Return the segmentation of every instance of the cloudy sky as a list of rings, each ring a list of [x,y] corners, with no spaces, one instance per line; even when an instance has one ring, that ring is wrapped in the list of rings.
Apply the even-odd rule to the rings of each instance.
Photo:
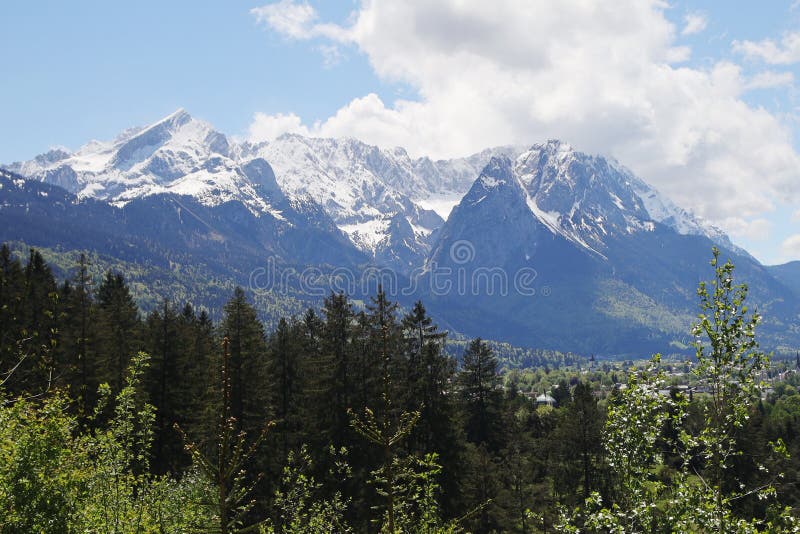
[[[800,99],[797,92],[800,58],[800,0],[775,1],[539,0],[364,0],[360,2],[312,2],[289,0],[267,3],[234,0],[214,3],[142,1],[126,6],[116,2],[6,2],[0,9],[5,31],[0,36],[0,120],[4,126],[0,162],[26,159],[56,144],[75,149],[90,138],[109,138],[128,126],[149,123],[181,106],[230,134],[261,140],[289,131],[321,136],[350,136],[383,146],[405,146],[413,155],[460,156],[499,144],[530,144],[551,138],[564,139],[580,150],[614,157],[679,203],[718,224],[765,263],[800,259]]]

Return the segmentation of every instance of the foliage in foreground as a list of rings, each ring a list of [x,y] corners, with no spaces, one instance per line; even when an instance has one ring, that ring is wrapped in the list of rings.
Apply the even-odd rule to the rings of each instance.
[[[715,249],[711,264],[715,269],[715,277],[710,284],[701,283],[698,289],[702,310],[692,332],[695,336],[696,360],[693,373],[706,390],[696,426],[690,424],[689,399],[681,392],[667,397],[659,394],[667,385],[665,373],[659,366],[661,357],[656,354],[647,370],[630,373],[626,387],[609,408],[603,439],[608,465],[615,479],[615,491],[609,507],[598,492],[587,498],[582,509],[563,513],[561,527],[566,532],[798,532],[800,524],[789,509],[773,505],[768,507],[765,519],[737,517],[733,507],[738,500],[753,497],[767,503],[776,496],[775,484],[783,475],[768,465],[776,459],[789,457],[783,440],[771,442],[763,460],[755,459],[760,476],[758,484],[752,487],[734,471],[735,459],[743,455],[740,445],[740,433],[755,410],[760,397],[761,377],[769,362],[768,356],[759,351],[755,331],[761,317],[746,307],[747,286],[733,284],[733,264],[719,265],[719,252]],[[669,469],[668,455],[673,455],[673,472],[665,474]]]
[[[147,356],[141,353],[132,360],[125,386],[111,402],[107,387],[101,388],[101,401],[95,414],[95,419],[102,420],[108,407],[111,415],[93,431],[81,431],[75,416],[69,414],[67,397],[58,393],[38,399],[13,399],[6,396],[0,397],[0,506],[4,513],[0,518],[0,531],[9,533],[90,532],[136,533],[143,532],[188,532],[206,523],[209,517],[198,504],[209,489],[207,482],[190,470],[179,480],[149,474],[148,461],[152,439],[153,407],[140,401],[140,381],[147,364]]]

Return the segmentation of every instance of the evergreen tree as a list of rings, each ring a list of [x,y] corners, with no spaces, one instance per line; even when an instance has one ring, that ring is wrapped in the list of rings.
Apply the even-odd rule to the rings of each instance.
[[[308,309],[303,316],[302,320],[295,325],[294,332],[299,353],[298,373],[302,382],[300,403],[299,410],[303,433],[312,452],[321,451],[328,447],[330,443],[329,426],[331,421],[324,418],[327,411],[326,403],[330,400],[328,393],[333,376],[332,360],[322,355],[321,340],[324,324],[322,320],[313,309]],[[318,466],[321,460],[317,459],[316,463]]]
[[[570,403],[558,411],[558,423],[552,435],[552,443],[551,447],[555,485],[562,502],[566,504],[565,497],[573,504],[580,495],[585,500],[592,492],[600,489],[596,476],[601,463],[602,449],[601,436],[602,432],[603,414],[598,407],[596,399],[588,383],[580,381],[573,389]]]
[[[510,522],[506,516],[506,511],[497,500],[503,489],[503,484],[501,471],[497,457],[489,451],[485,443],[475,444],[470,442],[467,446],[466,462],[462,468],[465,472],[464,477],[464,500],[463,504],[465,511],[469,513],[466,524],[468,532],[483,533],[508,531],[503,527]]]
[[[213,520],[207,523],[200,532],[219,534],[242,534],[255,531],[266,526],[266,519],[250,521],[249,516],[255,505],[255,500],[251,498],[259,476],[254,476],[246,470],[267,436],[272,423],[265,423],[253,438],[248,439],[247,431],[236,429],[241,426],[233,415],[232,357],[229,348],[229,341],[227,337],[223,339],[223,353],[221,358],[220,379],[217,389],[220,395],[217,423],[211,452],[207,453],[176,424],[175,428],[181,435],[195,465],[213,485],[214,491],[209,493],[203,502],[212,514]],[[231,303],[238,299],[243,300],[243,291],[238,288]]]
[[[97,314],[98,334],[96,340],[100,381],[109,383],[113,392],[119,392],[124,384],[124,374],[131,358],[140,347],[140,322],[137,307],[122,274],[109,271],[98,289],[97,296]]]
[[[363,323],[367,329],[370,346],[377,348],[380,393],[370,399],[374,407],[364,407],[364,416],[353,416],[352,425],[358,433],[380,449],[381,458],[370,479],[382,501],[379,505],[372,507],[384,511],[379,521],[379,531],[393,534],[397,532],[430,531],[453,532],[455,525],[442,525],[438,515],[438,507],[435,502],[435,484],[420,485],[420,481],[429,481],[439,470],[435,455],[428,456],[425,461],[417,461],[414,456],[401,454],[402,443],[409,435],[420,416],[419,411],[403,411],[394,405],[393,396],[399,391],[393,382],[392,369],[397,370],[398,349],[401,338],[401,330],[396,318],[397,305],[389,301],[379,285],[377,294],[368,307],[368,313],[363,315]]]
[[[179,331],[182,369],[181,374],[186,385],[187,400],[182,406],[180,420],[185,429],[202,442],[207,442],[213,435],[215,425],[214,414],[219,412],[218,401],[220,397],[216,391],[217,377],[216,369],[222,364],[216,359],[214,326],[205,309],[197,315],[191,305],[187,303],[179,316]]]
[[[279,457],[283,462],[288,456],[289,452],[299,444],[297,440],[300,424],[300,401],[302,393],[300,386],[299,367],[299,348],[296,336],[296,330],[283,318],[279,321],[276,331],[269,337],[268,346],[269,373],[273,378],[274,388],[272,394],[273,398],[272,403],[275,407],[276,426],[274,434],[279,443]]]
[[[90,415],[95,403],[98,384],[97,375],[97,364],[94,349],[94,341],[96,329],[91,276],[88,271],[89,265],[86,255],[82,253],[79,258],[77,269],[71,281],[65,281],[60,299],[64,311],[59,334],[59,353],[67,365],[65,381],[69,386],[78,403],[78,413],[84,417]]]
[[[503,395],[496,357],[488,345],[479,338],[471,342],[464,354],[462,368],[457,377],[458,391],[465,420],[466,439],[473,444],[484,444],[490,453],[498,453],[505,445],[503,414]]]
[[[532,412],[533,408],[528,399],[515,394],[513,400],[508,402],[509,409],[514,409],[513,415],[508,418],[509,424],[509,436],[507,448],[502,453],[503,461],[501,465],[503,487],[496,499],[504,511],[504,515],[514,530],[525,533],[530,532],[531,522],[528,516],[528,508],[532,506],[537,492],[536,484],[537,480],[535,466],[537,450],[531,432],[531,422],[534,417]]]
[[[460,468],[464,463],[463,435],[460,428],[456,404],[448,392],[451,388],[456,368],[456,361],[444,353],[445,333],[439,331],[420,300],[402,320],[405,345],[405,369],[400,398],[404,401],[402,407],[404,411],[419,410],[420,416],[408,439],[410,450],[418,454],[436,453],[442,469],[441,485],[442,489],[442,508],[445,514],[453,516],[458,515],[458,502],[460,498]]]
[[[421,451],[438,452],[437,438],[453,415],[445,393],[449,382],[455,374],[455,361],[443,354],[442,349],[446,334],[441,332],[427,313],[422,302],[418,301],[402,321],[405,349],[402,373],[404,394],[402,398],[404,410],[420,409],[420,418],[408,440]]]
[[[324,323],[320,337],[320,347],[323,371],[328,370],[330,379],[319,396],[321,413],[327,422],[331,443],[336,447],[348,445],[352,440],[347,412],[353,405],[353,394],[357,380],[354,374],[354,358],[352,352],[352,341],[354,325],[354,311],[346,295],[333,293],[324,300],[323,308]]]
[[[221,325],[222,336],[229,339],[230,355],[231,414],[239,423],[245,432],[256,433],[271,414],[269,399],[270,384],[267,383],[268,377],[266,366],[266,343],[263,325],[258,319],[256,310],[247,300],[244,289],[237,287],[232,298],[224,307],[224,315]]]
[[[22,328],[19,334],[25,360],[16,370],[14,379],[29,393],[38,395],[50,389],[53,384],[57,370],[54,349],[57,338],[57,318],[58,296],[57,286],[51,270],[39,252],[31,248],[28,262],[23,270],[24,290],[20,316]]]
[[[0,381],[7,389],[18,392],[17,379],[14,372],[24,356],[19,345],[24,338],[23,328],[22,305],[24,301],[24,280],[22,267],[18,259],[13,256],[8,246],[3,244],[0,250]]]
[[[466,439],[469,444],[465,469],[464,492],[465,503],[469,509],[478,509],[478,513],[471,519],[471,527],[477,532],[501,531],[503,526],[508,524],[507,511],[498,499],[503,489],[501,464],[502,460],[500,455],[507,445],[507,426],[504,421],[504,398],[497,367],[497,360],[489,346],[479,338],[471,342],[464,354],[462,368],[457,377],[457,387],[463,416]]]
[[[385,367],[388,374],[388,383],[392,389],[388,394],[393,398],[402,398],[397,388],[401,384],[400,380],[409,374],[402,361],[403,335],[397,316],[398,305],[388,299],[380,285],[377,293],[366,307],[366,311],[359,315],[356,343],[357,397],[353,410],[362,410],[370,406],[380,418],[384,404],[378,401],[384,394],[385,380],[377,371]],[[388,416],[393,417],[403,411],[403,407],[395,402],[391,402],[393,413]],[[417,412],[420,408],[421,399],[416,399],[413,412]]]
[[[150,401],[156,406],[155,435],[152,466],[157,473],[176,472],[181,462],[182,443],[172,427],[176,422],[183,423],[182,408],[189,400],[189,384],[184,373],[186,367],[182,359],[185,354],[181,347],[180,324],[178,315],[174,307],[168,300],[164,299],[160,308],[148,315],[145,326],[147,351],[152,355],[146,382],[146,388]]]

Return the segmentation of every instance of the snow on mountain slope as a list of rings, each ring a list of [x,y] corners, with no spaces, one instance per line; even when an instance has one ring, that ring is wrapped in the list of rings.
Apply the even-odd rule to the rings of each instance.
[[[236,143],[181,109],[149,126],[129,129],[110,141],[91,141],[73,153],[63,148],[54,149],[29,161],[8,165],[11,170],[25,176],[60,186],[81,197],[92,197],[122,206],[133,199],[161,193],[189,195],[210,206],[236,200],[241,202],[254,214],[268,213],[281,220],[283,208],[295,211],[294,204],[312,214],[315,209],[308,203],[318,203],[355,245],[375,256],[402,257],[411,249],[416,256],[429,249],[428,238],[445,221],[433,211],[424,208],[420,201],[435,194],[457,198],[468,189],[470,181],[486,162],[482,154],[451,161],[412,160],[402,148],[382,149],[350,139],[312,139],[288,135],[270,143]],[[397,213],[405,217],[405,224],[389,223]],[[401,244],[406,252],[386,250],[393,244]]]
[[[707,237],[716,243],[742,254],[750,256],[748,252],[732,243],[729,238],[722,230],[700,217],[676,205],[669,199],[636,177],[623,167],[615,163],[621,171],[628,174],[630,183],[644,204],[646,210],[653,220],[672,228],[682,235],[699,235]]]
[[[459,198],[467,192],[476,178],[493,157],[499,157],[504,156],[513,159],[527,150],[527,147],[519,146],[502,146],[487,149],[467,157],[433,161],[426,157],[419,158],[413,162],[413,168],[428,185],[429,190],[434,196],[443,197],[450,193],[457,193]]]
[[[241,157],[262,156],[275,168],[279,183],[287,192],[311,194],[344,220],[359,219],[363,214],[358,203],[366,197],[374,206],[383,205],[390,207],[399,199],[398,194],[417,203],[433,197],[460,197],[468,191],[475,178],[493,156],[503,154],[515,156],[523,151],[519,148],[505,147],[489,149],[465,158],[433,161],[428,158],[411,159],[403,148],[384,149],[353,139],[335,139],[309,138],[294,134],[286,134],[273,141],[256,144],[245,143],[238,149]]]
[[[580,153],[565,144],[554,140],[525,150],[511,146],[488,149],[467,157],[448,160],[412,159],[403,148],[378,148],[353,139],[319,139],[286,134],[273,141],[261,143],[235,142],[181,109],[148,127],[128,129],[111,141],[91,141],[73,153],[59,147],[28,161],[8,165],[13,172],[60,186],[82,197],[92,197],[121,205],[133,199],[159,193],[189,195],[210,206],[234,200],[240,201],[254,214],[269,213],[277,218],[297,199],[305,199],[298,204],[312,210],[309,203],[317,203],[357,247],[378,257],[402,258],[402,265],[430,249],[432,237],[493,157],[506,157],[514,161],[514,171],[528,195],[527,206],[543,224],[578,244],[601,254],[603,240],[609,235],[648,230],[654,221],[674,228],[678,233],[705,235],[725,246],[733,247],[723,233],[670,202],[615,161]],[[400,245],[404,251],[388,249]]]
[[[375,252],[390,240],[389,232],[398,232],[402,226],[388,224],[396,213],[404,214],[407,222],[415,229],[416,243],[427,247],[426,238],[441,225],[452,207],[468,189],[475,177],[495,153],[520,153],[519,149],[508,147],[487,150],[466,158],[433,161],[428,158],[411,159],[403,148],[383,149],[352,139],[331,139],[309,138],[287,133],[273,141],[256,144],[244,143],[237,148],[239,157],[262,157],[274,167],[280,187],[289,195],[304,194],[318,200],[360,249]]]
[[[601,253],[604,241],[608,236],[629,234],[642,231],[652,231],[654,222],[668,226],[680,234],[704,236],[727,248],[734,248],[725,234],[715,227],[677,206],[614,160],[582,153],[563,142],[551,140],[546,143],[535,145],[517,158],[513,169],[529,196],[528,203],[534,215],[551,230],[588,249]]]
[[[446,220],[454,208],[470,188],[475,179],[492,158],[505,156],[513,159],[527,150],[523,147],[509,146],[502,146],[485,150],[467,157],[448,160],[441,160],[433,161],[426,157],[419,158],[413,162],[413,169],[428,183],[429,193],[423,198],[418,199],[417,203],[425,209],[434,211],[441,217]]]
[[[286,193],[294,195],[304,194],[309,195],[325,207],[336,221],[344,225],[363,223],[384,215],[402,210],[402,202],[416,194],[423,194],[423,187],[411,170],[404,152],[393,153],[349,139],[316,139],[287,134],[272,142],[255,145],[243,145],[240,151],[240,157],[262,157],[270,163],[275,171],[279,185]]]
[[[60,186],[83,197],[92,197],[121,205],[133,199],[160,193],[170,193],[193,196],[208,205],[216,205],[233,200],[241,201],[254,213],[270,213],[279,217],[280,213],[273,209],[259,189],[262,185],[248,177],[240,162],[229,157],[230,146],[225,136],[214,130],[208,123],[195,119],[182,109],[147,127],[128,130],[110,142],[91,141],[72,154],[62,150],[51,151],[28,162],[11,164],[9,168],[14,172]]]

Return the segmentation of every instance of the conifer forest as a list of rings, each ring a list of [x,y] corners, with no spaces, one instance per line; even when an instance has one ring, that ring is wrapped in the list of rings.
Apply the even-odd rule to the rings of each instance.
[[[266,330],[243,288],[235,289],[218,322],[190,304],[165,300],[147,315],[138,310],[123,273],[109,272],[98,281],[89,276],[85,257],[78,257],[71,278],[58,281],[37,250],[21,261],[4,246],[0,254],[0,526],[2,533],[338,532],[427,533],[464,532],[798,532],[800,457],[800,360],[773,361],[758,348],[759,315],[746,307],[747,289],[715,250],[706,282],[698,288],[698,319],[690,328],[697,352],[692,359],[652,358],[626,362],[575,361],[511,370],[488,343],[478,338],[452,347],[421,301],[403,311],[380,290],[361,308],[343,294],[331,293],[320,308],[281,319],[274,330]]]

